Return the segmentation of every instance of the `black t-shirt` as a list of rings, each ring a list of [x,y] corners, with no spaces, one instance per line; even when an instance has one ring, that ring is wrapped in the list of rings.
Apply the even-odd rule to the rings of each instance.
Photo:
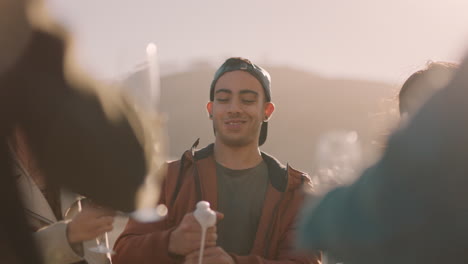
[[[233,253],[239,255],[249,255],[254,242],[262,211],[265,194],[269,183],[267,164],[263,161],[256,166],[252,168],[241,170],[233,170],[217,164],[218,211],[224,214],[224,219],[219,221],[217,225],[217,229],[218,237],[217,244],[227,252]]]

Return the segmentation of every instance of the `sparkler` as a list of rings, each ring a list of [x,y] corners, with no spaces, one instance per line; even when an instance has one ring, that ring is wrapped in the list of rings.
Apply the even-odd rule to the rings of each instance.
[[[135,108],[138,117],[141,130],[142,140],[147,161],[147,176],[143,185],[137,193],[137,210],[131,215],[137,220],[143,222],[148,222],[157,221],[163,218],[167,213],[167,208],[163,205],[156,206],[159,197],[161,178],[165,174],[162,168],[165,161],[165,142],[167,142],[164,127],[165,122],[158,109],[160,97],[160,82],[159,69],[157,61],[157,46],[153,43],[149,43],[146,48],[147,70],[149,81],[149,85],[141,85],[144,87],[132,87],[140,90],[138,92],[134,92]]]

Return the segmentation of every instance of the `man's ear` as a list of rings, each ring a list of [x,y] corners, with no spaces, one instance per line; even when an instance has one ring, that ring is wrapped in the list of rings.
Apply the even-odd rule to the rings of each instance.
[[[269,121],[269,120],[271,117],[275,109],[275,105],[271,102],[266,102],[265,105],[264,116],[265,114],[264,120],[265,122]]]
[[[208,114],[210,119],[212,120],[213,115],[212,110],[213,106],[213,102],[211,101],[207,103],[206,108]]]

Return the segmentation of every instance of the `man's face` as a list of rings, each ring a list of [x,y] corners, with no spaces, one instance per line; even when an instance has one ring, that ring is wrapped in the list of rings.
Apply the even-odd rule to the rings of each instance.
[[[216,133],[216,140],[226,145],[236,147],[245,146],[251,144],[258,146],[258,140],[262,122],[270,117],[274,109],[274,105],[270,102],[266,102],[263,87],[257,79],[247,72],[241,71],[232,71],[224,74],[217,80],[214,90],[214,101],[207,104],[207,110],[212,116],[213,123]]]

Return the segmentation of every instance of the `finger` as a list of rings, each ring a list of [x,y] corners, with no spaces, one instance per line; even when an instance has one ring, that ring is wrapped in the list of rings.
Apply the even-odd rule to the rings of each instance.
[[[203,258],[203,262],[204,264],[211,263],[215,263],[215,264],[219,263],[219,257],[222,256],[222,249],[221,251],[219,247],[209,247],[204,249]],[[191,257],[197,261],[198,261],[199,255],[199,251],[197,251],[192,253]]]
[[[208,242],[215,242],[217,241],[217,237],[218,237],[216,233],[211,233],[213,234],[207,234],[206,237],[205,241]]]
[[[201,244],[200,237],[198,237],[196,241],[186,241],[189,243],[190,247],[194,252],[191,253],[193,254],[199,254],[199,250],[201,246]],[[205,240],[205,244],[204,247],[205,249],[209,248],[213,248],[216,247],[216,240]],[[198,258],[198,255],[197,256]]]
[[[193,242],[196,241],[201,241],[201,233],[187,233],[184,235],[184,239],[187,241]],[[205,240],[206,242],[206,237]]]
[[[188,221],[182,222],[180,225],[181,229],[186,232],[201,232],[201,230],[202,230],[200,225],[197,221],[193,221],[189,220]]]
[[[104,234],[106,232],[111,232],[113,230],[113,226],[101,226],[97,228],[96,228],[94,233],[100,235]]]
[[[187,245],[186,250],[187,248],[186,252],[199,252],[201,246],[200,243],[198,243],[194,244],[196,243]]]
[[[206,242],[205,243],[205,248],[209,248],[217,246],[216,245],[216,241],[208,241]]]
[[[193,214],[194,213],[189,213],[185,214],[182,220],[182,222],[195,222],[197,221]]]
[[[188,259],[196,259],[198,261],[199,252],[199,248],[197,248],[187,255],[185,257],[186,261]]]
[[[224,214],[220,212],[217,212],[216,210],[216,214],[217,220],[220,220],[224,218]]]
[[[185,264],[197,264],[197,262],[195,262],[191,259],[185,258],[184,262],[182,263]]]
[[[211,257],[216,256],[220,254],[220,247],[212,246],[210,247],[208,247],[204,249],[204,253],[203,255],[204,259],[206,257]]]
[[[183,243],[183,244],[187,245],[185,247],[190,249],[190,251],[198,250],[199,249],[201,245],[201,240],[199,236],[198,238],[192,239],[185,239]]]
[[[114,221],[114,217],[112,216],[104,216],[99,218],[102,219],[104,222],[109,224],[113,224]]]
[[[104,217],[99,217],[94,220],[94,222],[98,225],[112,225],[114,220],[114,218],[109,216],[102,216]]]
[[[207,234],[210,233],[216,233],[217,232],[217,228],[216,225],[208,228],[207,229]]]
[[[195,249],[194,249],[188,253],[189,254],[185,255],[185,259],[192,259],[197,261],[198,263],[198,256],[200,253],[200,247],[199,247]]]
[[[98,239],[99,237],[99,239],[103,238],[103,236],[106,231],[101,229],[97,230],[95,230],[92,232],[87,233],[88,238],[86,240]]]
[[[223,264],[226,263],[222,261],[222,259],[218,256],[204,256],[203,259],[203,264]]]
[[[217,249],[216,251],[216,247],[206,247],[203,252],[203,264],[205,259],[206,258],[211,257],[216,255],[218,251]],[[195,259],[198,260],[198,256],[200,256],[200,252],[201,251],[197,250],[190,253],[190,257]]]
[[[82,214],[83,213],[90,216],[91,217],[95,217],[95,218],[107,216],[113,217],[115,215],[115,211],[110,210],[106,209],[100,209],[92,207],[87,207],[82,210]]]
[[[97,218],[99,219],[95,219],[91,222],[89,222],[88,226],[92,227],[90,228],[96,228],[94,229],[113,227],[113,222],[112,222],[107,219],[101,219]]]
[[[198,256],[198,254],[199,250],[194,250],[192,251],[185,256],[186,260],[188,258],[193,258]]]
[[[199,251],[194,251],[185,256],[185,260],[184,264],[188,264],[197,263],[198,261],[198,254],[197,252]]]

